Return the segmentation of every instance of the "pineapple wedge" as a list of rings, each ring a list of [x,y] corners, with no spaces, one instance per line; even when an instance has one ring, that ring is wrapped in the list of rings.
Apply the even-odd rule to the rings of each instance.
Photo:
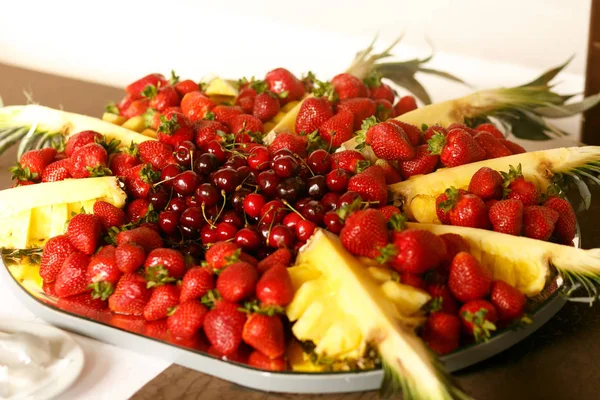
[[[234,83],[230,81],[217,77],[208,82],[205,92],[208,96],[215,96],[234,97],[238,96],[239,92]]]
[[[297,259],[297,266],[318,271],[314,280],[304,270],[304,275],[308,281],[302,283],[287,311],[290,320],[295,322],[292,330],[299,340],[314,340],[318,350],[330,357],[336,352],[340,353],[360,340],[361,346],[357,352],[369,343],[378,348],[384,367],[384,379],[381,388],[386,395],[402,390],[405,399],[449,399],[465,396],[453,386],[426,347],[413,331],[397,321],[398,312],[365,267],[343,247],[337,236],[319,229],[301,250]]]
[[[116,177],[99,177],[85,179],[70,179],[62,181],[17,187],[0,191],[0,246],[6,248],[23,249],[31,247],[41,247],[49,238],[63,233],[67,222],[73,213],[79,213],[82,209],[86,212],[92,212],[93,204],[100,199],[121,208],[125,205],[126,194],[120,187]]]

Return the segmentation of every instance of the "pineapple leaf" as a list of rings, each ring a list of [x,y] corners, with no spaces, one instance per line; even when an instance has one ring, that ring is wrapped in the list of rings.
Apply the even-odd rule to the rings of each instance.
[[[553,105],[537,108],[533,111],[539,115],[549,118],[560,118],[569,117],[583,112],[597,105],[600,101],[600,93],[583,99],[582,101],[565,105]]]
[[[547,86],[550,81],[555,77],[571,62],[575,55],[573,55],[568,59],[564,63],[545,72],[537,78],[530,82],[520,86],[520,87],[537,86]]]

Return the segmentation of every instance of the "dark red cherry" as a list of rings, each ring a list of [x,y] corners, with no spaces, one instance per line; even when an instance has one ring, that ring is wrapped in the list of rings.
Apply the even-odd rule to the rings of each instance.
[[[198,230],[203,226],[205,222],[201,209],[198,207],[188,207],[181,215],[180,220],[180,224],[185,227]]]
[[[179,174],[173,181],[173,189],[178,193],[184,196],[188,196],[193,194],[196,188],[198,183],[197,174],[191,170],[189,171],[185,171]]]
[[[180,218],[180,213],[175,211],[160,211],[158,218],[158,222],[160,229],[168,235],[174,234],[178,229],[179,222]]]
[[[256,250],[261,244],[261,237],[258,231],[253,228],[241,228],[236,234],[235,239],[235,243],[242,249],[246,251]]]
[[[329,189],[334,192],[342,192],[346,190],[350,177],[346,171],[342,169],[335,169],[327,174],[326,179],[326,183]]]
[[[329,153],[325,150],[321,149],[317,149],[310,154],[307,159],[307,164],[314,174],[318,174],[323,175],[327,174],[330,170],[331,161],[331,157]]]
[[[294,244],[296,239],[294,234],[291,229],[284,225],[277,225],[272,227],[271,231],[268,238],[268,243],[270,247],[276,248],[280,248],[284,247],[287,248],[291,248]]]

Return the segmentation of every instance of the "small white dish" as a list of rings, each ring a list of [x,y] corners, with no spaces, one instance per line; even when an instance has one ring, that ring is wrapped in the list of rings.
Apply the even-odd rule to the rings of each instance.
[[[52,357],[57,359],[48,367],[48,373],[29,390],[6,397],[0,396],[0,400],[48,400],[56,398],[73,384],[80,374],[84,365],[84,354],[80,346],[65,332],[50,325],[13,319],[2,319],[0,323],[0,331],[8,333],[24,332],[50,341]]]

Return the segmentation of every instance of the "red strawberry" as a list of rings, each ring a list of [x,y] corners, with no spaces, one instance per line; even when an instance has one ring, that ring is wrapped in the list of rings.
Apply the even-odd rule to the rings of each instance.
[[[64,262],[70,255],[76,252],[75,248],[71,243],[66,235],[60,235],[49,239],[46,243],[41,257],[39,273],[45,283],[54,282],[54,281]]]
[[[453,167],[483,160],[486,154],[484,149],[476,142],[472,136],[463,129],[454,129],[448,131],[447,137],[442,134],[434,135],[428,142],[430,151],[434,154],[439,154],[441,162],[447,167]]]
[[[375,164],[377,166],[382,168],[384,173],[385,179],[387,185],[391,185],[402,181],[402,177],[400,171],[394,166],[395,162],[382,159],[378,159]]]
[[[445,195],[449,198],[444,202],[439,204],[438,207],[447,212],[452,225],[485,229],[490,226],[486,205],[481,198],[473,194],[468,193],[462,194],[453,187],[446,190]]]
[[[277,68],[267,73],[265,77],[265,81],[269,90],[279,96],[281,104],[285,104],[291,101],[299,100],[304,96],[305,92],[303,83],[289,71],[283,68]]]
[[[115,258],[117,266],[121,272],[126,273],[134,272],[144,264],[146,258],[144,248],[134,243],[125,242],[118,245],[115,251]]]
[[[65,153],[67,157],[71,157],[75,151],[82,147],[92,143],[99,143],[104,140],[104,136],[96,131],[86,130],[70,135],[65,145]]]
[[[430,153],[427,143],[416,147],[415,150],[415,157],[410,160],[398,162],[399,169],[404,179],[408,179],[412,176],[422,174],[427,174],[434,171],[439,161],[439,156]]]
[[[62,160],[56,161],[49,164],[44,170],[42,174],[42,182],[50,182],[61,181],[67,179],[71,177],[68,166],[70,162],[67,158]]]
[[[395,119],[391,119],[385,122],[393,124],[401,128],[405,133],[413,146],[418,146],[421,141],[423,134],[419,128],[411,124],[401,121]]]
[[[526,180],[525,179],[522,174],[522,169],[520,164],[515,168],[511,165],[508,173],[502,172],[502,175],[505,181],[504,185],[507,189],[506,192],[506,198],[520,200],[524,206],[531,206],[538,205],[540,195],[538,190],[534,183]]]
[[[353,150],[344,150],[344,151],[333,153],[331,156],[331,170],[335,169],[340,168],[348,172],[355,174],[361,166],[368,163],[365,158],[360,152]]]
[[[246,114],[252,114],[254,103],[254,101],[258,94],[257,90],[250,86],[241,88],[238,95],[236,99],[235,104],[239,106],[243,109]]]
[[[459,316],[463,326],[463,330],[474,337],[477,343],[489,340],[491,336],[491,332],[496,330],[496,323],[498,319],[497,311],[492,304],[485,300],[473,300],[464,304],[459,311]]]
[[[160,173],[152,168],[151,164],[139,164],[126,171],[125,176],[125,182],[128,192],[136,198],[146,199],[154,183],[160,179]]]
[[[254,293],[256,284],[258,281],[258,273],[255,267],[248,263],[239,261],[226,266],[219,275],[216,283],[216,287],[224,300],[232,302],[240,302],[249,299]]]
[[[402,273],[400,276],[400,281],[401,283],[406,285],[413,286],[413,287],[425,290],[426,288],[426,283],[421,276],[420,276],[416,274],[406,273]]]
[[[354,118],[353,114],[344,110],[342,110],[334,115],[319,126],[319,134],[324,141],[332,148],[338,147],[343,143],[353,137],[354,132],[353,130]]]
[[[239,347],[242,340],[242,335],[243,329],[246,319],[246,314],[238,310],[238,304],[221,301],[215,307],[215,308],[207,313],[204,322],[204,330],[207,337],[212,346],[220,353],[227,355],[234,353]]]
[[[382,247],[386,246],[388,242],[388,232],[386,219],[382,213],[376,209],[368,208],[369,209],[353,212],[346,220],[344,226],[340,233],[340,239],[345,248],[354,255],[374,258],[378,256]]]
[[[392,243],[381,249],[381,260],[388,263],[392,267],[400,272],[419,274],[423,273],[438,266],[446,255],[446,249],[444,241],[438,236],[430,232],[416,229],[407,229],[399,232],[394,232]]]
[[[168,328],[172,335],[176,337],[187,338],[191,338],[195,336],[202,327],[208,314],[208,309],[197,300],[188,300],[190,301],[183,302],[176,308],[173,314],[169,316],[167,320]]]
[[[379,207],[386,205],[388,198],[388,192],[383,171],[379,166],[373,166],[367,168],[362,172],[350,178],[347,190],[357,192],[366,201],[372,202],[374,204]],[[375,170],[381,171],[381,176],[376,176],[371,173]]]
[[[76,179],[99,176],[112,175],[112,172],[107,168],[108,154],[106,150],[102,145],[95,143],[91,143],[76,149],[71,157],[71,163],[68,165],[70,169],[69,171],[72,177]]]
[[[255,351],[250,354],[247,362],[249,366],[264,370],[277,372],[278,371],[285,371],[287,368],[287,364],[284,358],[282,357],[275,359],[271,359],[259,351]]]
[[[395,96],[394,90],[388,85],[383,83],[380,81],[373,84],[369,85],[369,97],[374,100],[382,99],[392,103],[394,102]]]
[[[462,251],[469,252],[470,248],[469,244],[459,235],[454,233],[447,233],[439,235],[446,245],[446,258],[450,263],[455,255]]]
[[[261,93],[256,96],[253,102],[253,106],[251,112],[253,116],[259,119],[263,122],[269,121],[275,117],[280,111],[280,104],[279,100],[276,95],[270,92],[264,92],[266,93]]]
[[[450,268],[448,285],[453,295],[461,302],[466,302],[483,298],[489,294],[492,280],[490,272],[486,269],[470,254],[466,252],[460,252],[453,258]]]
[[[412,111],[418,108],[417,106],[416,99],[412,96],[408,95],[410,96],[405,96],[399,99],[399,100],[394,107],[396,114],[396,116],[399,116],[411,111]]]
[[[523,215],[523,235],[530,238],[547,241],[551,237],[559,218],[559,213],[555,210],[551,208],[543,206],[529,206],[524,208]]]
[[[134,273],[126,273],[121,278],[117,284],[114,292],[109,298],[108,302],[110,310],[115,314],[134,315],[143,316],[144,308],[150,298],[151,292],[146,286],[146,281],[141,275]]]
[[[248,317],[243,327],[242,338],[245,342],[271,359],[275,359],[283,356],[285,349],[285,341],[283,325],[278,315],[271,316],[255,313]]]
[[[129,223],[137,223],[143,218],[147,216],[150,210],[150,205],[151,205],[150,201],[144,198],[145,199],[136,199],[132,201],[127,205],[126,214],[126,218]]]
[[[504,139],[504,135],[502,133],[494,124],[490,123],[479,124],[475,129],[476,131],[481,132],[486,132],[491,134],[497,139]]]
[[[159,170],[169,164],[176,164],[176,161],[173,156],[173,148],[168,144],[153,140],[149,140],[139,144],[138,149],[142,162],[151,164],[155,168]]]
[[[427,292],[431,295],[432,299],[437,301],[442,312],[452,314],[457,314],[458,306],[455,298],[447,285],[442,283],[432,283],[427,286]]]
[[[206,251],[205,258],[208,266],[214,270],[218,270],[234,262],[238,261],[242,250],[234,243],[230,242],[216,242]]]
[[[167,112],[162,116],[160,118],[160,123],[157,130],[158,140],[171,146],[175,147],[185,141],[192,141],[195,135],[194,131],[186,119],[183,114],[175,112]]]
[[[256,285],[256,296],[263,305],[284,307],[288,305],[293,298],[294,292],[291,279],[286,267],[282,265],[277,265],[264,272]]]
[[[32,185],[38,183],[31,180],[21,180],[17,179],[15,180],[14,180],[12,185],[9,187],[12,188],[21,186],[25,186]]]
[[[403,129],[396,125],[387,122],[377,123],[375,119],[368,118],[363,125],[363,131],[366,130],[365,137],[365,143],[371,146],[372,150],[378,158],[382,158],[388,160],[412,160],[415,156],[415,150]]]
[[[433,351],[440,355],[447,354],[455,350],[459,347],[460,334],[461,330],[461,322],[457,316],[443,312],[433,312],[428,318],[423,329],[422,338]]]
[[[403,214],[402,213],[398,207],[391,205],[390,205],[378,208],[378,211],[380,211],[384,217],[387,223],[388,222],[389,222],[393,215],[399,214]]]
[[[135,100],[140,98],[142,96],[139,94],[131,95],[127,94],[129,95],[124,96],[121,100],[116,106],[117,106],[117,110],[114,110],[109,104],[107,107],[108,112],[110,112],[116,114],[124,115],[125,112],[131,105]]]
[[[101,236],[102,226],[100,219],[96,215],[82,213],[74,216],[68,223],[67,232],[67,236],[75,248],[76,249],[84,254],[91,255],[95,252],[97,245]]]
[[[427,144],[428,141],[436,134],[441,134],[446,137],[448,131],[444,128],[438,125],[434,125],[432,126],[427,128],[424,132],[422,138],[422,142]]]
[[[83,293],[77,295],[64,298],[59,298],[56,306],[60,309],[75,314],[98,320],[103,316],[107,308],[107,302],[100,299],[94,299],[87,293]]]
[[[74,252],[66,258],[62,266],[55,279],[55,289],[56,295],[60,298],[76,295],[85,292],[88,284],[87,269],[90,260],[89,256],[79,252]]]
[[[375,115],[378,120],[382,121],[386,121],[395,116],[395,111],[393,107],[392,103],[387,100],[383,99],[375,100],[376,109],[376,113]]]
[[[152,108],[161,112],[165,111],[167,108],[179,106],[181,97],[175,88],[171,86],[165,86],[157,89],[154,86],[154,90],[147,90],[144,92],[150,92],[150,101],[149,106]]]
[[[518,154],[525,153],[526,151],[522,146],[516,143],[509,140],[501,139],[499,139],[502,144],[506,147],[514,154]]]
[[[473,175],[469,184],[468,191],[478,196],[483,200],[496,199],[501,199],[503,192],[503,180],[502,176],[499,172],[487,167],[482,167]]]
[[[440,205],[449,203],[445,203],[449,200],[448,194],[447,196],[446,192],[439,195],[436,199],[436,213],[438,218],[442,224],[449,225],[451,224],[449,215],[447,211],[446,212],[444,207]],[[459,194],[467,194],[468,192],[460,188],[458,191]]]
[[[130,119],[137,116],[142,116],[148,112],[149,106],[149,99],[145,98],[141,98],[133,101],[131,103],[122,113],[125,118]]]
[[[262,274],[271,268],[277,265],[282,265],[286,267],[290,265],[292,259],[292,255],[290,251],[286,248],[279,248],[271,254],[259,262],[257,267],[258,273]]]
[[[302,102],[296,119],[295,128],[295,132],[298,134],[309,134],[318,129],[322,124],[333,116],[333,112],[331,104],[326,98],[308,98]]]
[[[307,137],[287,132],[279,132],[273,141],[268,147],[270,153],[272,154],[281,149],[289,149],[293,153],[303,157],[307,154]]]
[[[524,312],[525,305],[527,301],[525,295],[516,288],[501,280],[497,280],[492,282],[490,298],[492,303],[498,312],[499,319],[503,321],[511,321],[522,317]]]
[[[125,222],[125,215],[123,211],[112,204],[104,201],[97,201],[93,207],[93,212],[100,220],[105,230],[107,230],[112,227],[118,227],[122,226]]]
[[[145,88],[150,85],[158,87],[166,86],[168,82],[162,74],[154,73],[146,76],[130,84],[125,88],[125,92],[131,95],[140,95]]]
[[[180,301],[184,302],[189,300],[198,299],[205,295],[210,290],[215,289],[215,279],[212,269],[205,267],[193,267],[186,272],[182,280]]]
[[[353,75],[346,73],[336,75],[331,81],[331,85],[332,84],[340,100],[349,98],[364,97],[368,97],[368,90],[364,83],[358,78]]]
[[[182,253],[174,249],[162,248],[158,248],[149,252],[145,262],[144,266],[149,287],[156,286],[169,282],[171,282],[184,276],[186,269],[185,259]]]
[[[513,153],[505,146],[492,134],[488,132],[479,132],[474,138],[477,143],[485,150],[486,154],[485,159],[491,159],[495,158],[509,156]]]
[[[171,309],[179,304],[179,287],[176,285],[163,285],[154,289],[146,305],[145,305],[143,314],[146,321],[154,321],[167,318],[170,310]]]
[[[200,92],[195,91],[185,94],[181,101],[180,106],[184,115],[191,121],[198,121],[204,119],[206,115],[215,105],[213,101],[209,98]]]
[[[448,133],[453,130],[455,129],[459,129],[463,130],[469,134],[471,136],[475,137],[478,133],[476,130],[470,127],[463,123],[452,123],[447,127],[447,131]]]
[[[553,209],[560,214],[555,227],[554,234],[563,244],[569,244],[574,239],[576,231],[576,224],[577,222],[575,213],[570,203],[565,199],[557,197],[549,197],[543,204],[543,206]]]
[[[221,122],[225,124],[230,128],[230,123],[234,117],[243,114],[243,110],[240,106],[217,105],[211,111],[214,116],[214,120]]]
[[[336,112],[340,112],[341,110],[345,110],[351,112],[354,116],[354,131],[361,129],[361,126],[364,120],[370,117],[375,115],[376,111],[376,106],[375,102],[371,99],[364,97],[357,98],[353,98],[341,100],[337,105]]]
[[[199,85],[195,82],[191,80],[187,79],[188,80],[183,80],[176,83],[175,84],[174,86],[178,93],[182,96],[183,96],[188,93],[192,92],[199,91]]]
[[[31,150],[22,155],[18,163],[8,171],[12,172],[13,178],[22,181],[32,180],[33,181],[41,181],[43,173],[46,168],[53,160],[57,153],[55,149],[51,148],[45,148],[47,149],[35,150]]]
[[[149,252],[152,250],[163,246],[163,240],[157,232],[145,226],[140,227],[118,233],[116,240],[118,246],[127,243],[131,243],[136,244],[144,248],[145,252]]]
[[[260,119],[252,115],[243,114],[237,116],[232,119],[230,125],[232,133],[237,134],[243,132],[260,133],[260,134],[264,133],[264,129],[263,124]]]
[[[223,139],[219,134],[225,133],[225,134],[229,132],[229,128],[224,124],[218,121],[202,120],[196,122],[194,128],[196,132],[195,143],[198,147],[198,148],[205,149],[208,143],[213,140],[222,141]]]
[[[140,160],[136,157],[137,155],[137,145],[133,145],[135,146],[131,151],[131,153],[127,152],[123,152],[115,154],[111,159],[109,165],[110,169],[113,173],[114,176],[126,176],[128,170],[140,164]]]
[[[115,247],[110,245],[102,248],[91,259],[87,267],[87,274],[90,284],[88,288],[92,289],[92,297],[99,298],[106,300],[113,293],[115,285],[116,285],[122,275],[122,273],[117,266],[115,255]]]
[[[523,219],[524,209],[521,201],[512,199],[508,199],[499,201],[490,207],[488,214],[494,231],[513,235],[520,236],[523,224]]]

